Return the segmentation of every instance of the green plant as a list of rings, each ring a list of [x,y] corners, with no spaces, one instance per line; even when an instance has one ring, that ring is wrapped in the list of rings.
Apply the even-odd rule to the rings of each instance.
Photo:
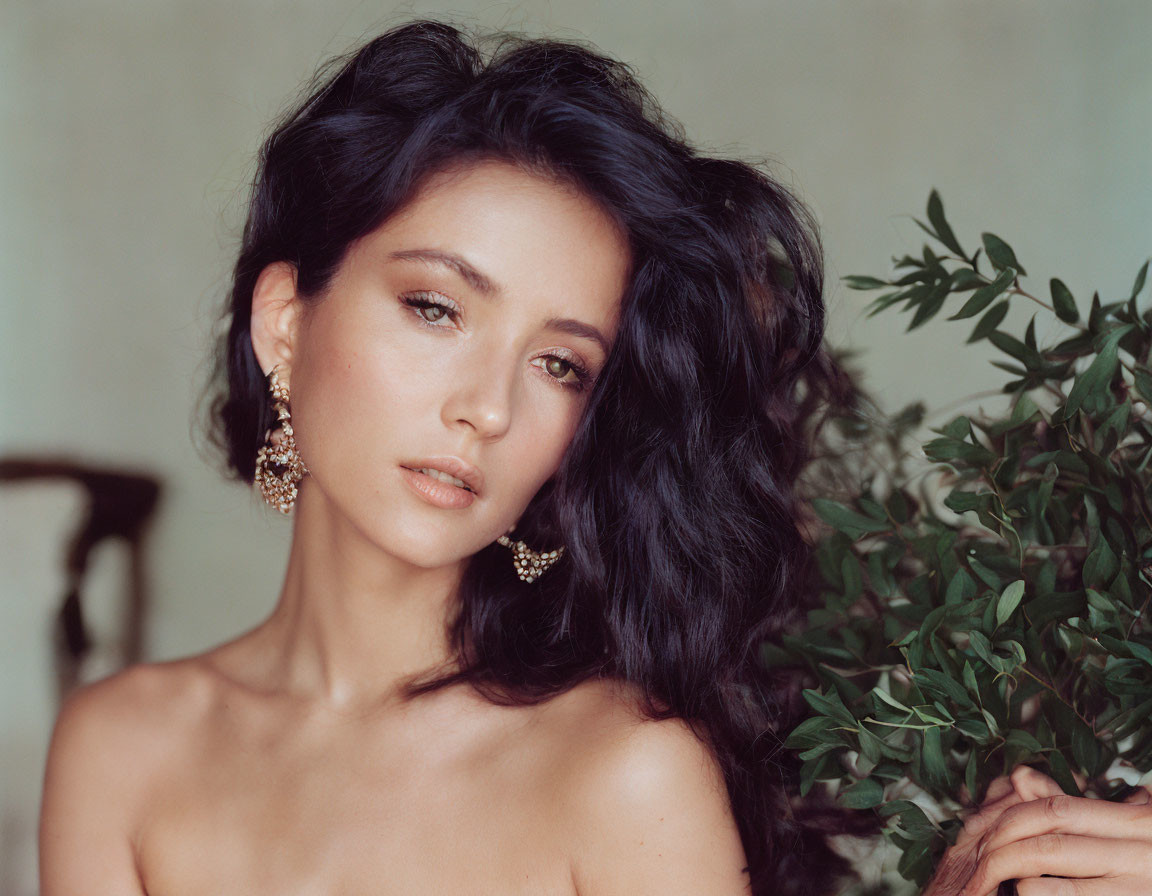
[[[1152,311],[1136,308],[1149,265],[1141,267],[1130,296],[1104,305],[1094,294],[1085,319],[1062,281],[1049,281],[1050,304],[1021,287],[1025,271],[1009,244],[990,232],[971,256],[960,245],[933,189],[921,227],[941,247],[896,260],[892,278],[846,277],[850,289],[885,291],[871,303],[871,316],[902,301],[915,329],[951,303],[959,306],[950,321],[979,317],[967,341],[988,340],[1008,358],[992,363],[1009,374],[1007,411],[1000,417],[957,415],[922,446],[935,480],[906,472],[911,435],[924,417],[920,403],[887,420],[859,408],[835,420],[840,452],[858,448],[865,460],[854,486],[841,496],[814,498],[820,600],[802,630],[763,650],[768,664],[801,667],[815,686],[803,692],[812,713],[791,733],[786,746],[802,752],[802,794],[827,781],[844,807],[876,811],[886,819],[885,836],[899,849],[899,873],[922,885],[959,827],[954,810],[979,802],[990,780],[1025,762],[1049,773],[1069,793],[1080,794],[1072,772],[1086,776],[1088,792],[1109,799],[1152,765],[1152,637],[1147,616],[1152,587]],[[1062,321],[1068,337],[1048,348],[1037,343],[1034,315],[1021,339],[999,328],[1012,302],[1033,301]]]

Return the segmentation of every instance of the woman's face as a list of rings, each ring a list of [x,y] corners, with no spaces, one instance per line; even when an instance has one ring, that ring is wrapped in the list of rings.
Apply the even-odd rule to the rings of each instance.
[[[351,247],[324,297],[307,308],[295,297],[293,271],[286,265],[270,266],[261,277],[253,298],[253,343],[265,372],[278,362],[290,386],[292,421],[299,450],[310,473],[301,484],[300,507],[321,503],[383,549],[425,568],[453,563],[471,555],[514,526],[529,501],[558,468],[615,336],[630,260],[626,239],[609,217],[586,196],[503,163],[487,161],[436,175],[409,205]],[[480,471],[483,481],[467,506],[441,507],[421,496],[422,479],[404,469],[438,457],[456,457]],[[450,494],[466,503],[469,497],[451,487]]]

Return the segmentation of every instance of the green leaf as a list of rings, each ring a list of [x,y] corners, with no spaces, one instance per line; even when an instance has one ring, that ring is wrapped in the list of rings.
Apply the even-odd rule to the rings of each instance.
[[[957,513],[961,513],[978,509],[985,505],[987,493],[977,494],[957,488],[950,492],[944,499],[945,506]]]
[[[1028,369],[1032,370],[1040,368],[1044,362],[1042,356],[1034,349],[1009,334],[998,330],[995,330],[988,334],[988,339],[999,349],[1023,362]]]
[[[976,584],[964,569],[958,569],[949,582],[945,595],[945,605],[952,605],[959,604],[972,598],[976,592]]]
[[[990,283],[976,290],[958,312],[947,320],[953,320],[964,319],[975,315],[982,311],[1006,290],[1011,286],[1016,274],[1015,269],[1009,268],[1004,271]]]
[[[1009,422],[1014,426],[1019,426],[1030,420],[1039,410],[1034,400],[1026,393],[1020,393],[1014,404]]]
[[[956,723],[956,729],[972,740],[982,743],[990,737],[990,730],[986,723],[981,720],[973,718],[961,718]]]
[[[995,268],[1000,269],[1014,268],[1021,275],[1026,275],[1026,271],[1018,262],[1012,248],[995,234],[984,232],[982,238],[986,255]]]
[[[1068,323],[1076,323],[1079,319],[1079,314],[1072,293],[1062,281],[1053,277],[1050,281],[1050,288],[1054,311],[1059,319]]]
[[[790,749],[799,749],[811,747],[823,743],[839,743],[839,736],[835,730],[836,721],[825,716],[814,716],[804,720],[790,733],[785,741],[785,746]]]
[[[933,286],[931,290],[918,305],[917,310],[906,331],[911,331],[933,317],[941,308],[949,293],[948,289],[949,285],[949,280],[942,280]]]
[[[902,713],[908,714],[912,713],[910,709],[892,696],[880,688],[876,688],[871,692],[874,697]]]
[[[877,811],[880,816],[886,818],[897,816],[899,826],[916,840],[934,835],[936,827],[924,812],[921,807],[907,799],[900,799],[891,801],[880,806]]]
[[[883,750],[882,741],[862,725],[859,730],[860,739],[859,744],[860,748],[856,761],[856,773],[865,777],[871,775],[882,758]]]
[[[979,751],[975,749],[971,749],[965,767],[964,780],[970,802],[979,799],[981,786],[980,777]]]
[[[1142,289],[1144,285],[1149,265],[1149,261],[1146,261],[1139,271],[1135,281],[1131,295],[1131,300],[1134,300]]]
[[[1050,776],[1061,786],[1065,793],[1074,796],[1080,796],[1081,792],[1072,773],[1071,768],[1059,750],[1051,750],[1047,755]]]
[[[1100,426],[1097,431],[1097,437],[1104,440],[1105,448],[1103,454],[1111,454],[1120,440],[1128,433],[1128,426],[1132,408],[1131,402],[1124,400],[1114,409]],[[1115,442],[1110,442],[1107,438],[1110,431],[1115,437]]]
[[[914,672],[914,679],[932,693],[933,696],[941,696],[951,700],[961,707],[972,707],[973,703],[967,692],[962,685],[953,678],[937,670],[926,668],[920,668]]]
[[[992,666],[996,666],[994,652],[990,641],[981,631],[973,631],[969,633],[969,642],[976,654],[987,664]]]
[[[932,783],[941,787],[946,786],[949,776],[943,753],[940,728],[934,728],[924,731],[924,739],[921,757],[926,778]]]
[[[868,310],[867,317],[873,317],[881,311],[902,300],[905,296],[904,292],[898,291],[899,292],[887,293],[875,299],[866,306]]]
[[[866,494],[862,494],[857,497],[857,503],[862,511],[871,519],[887,522],[887,514],[883,505]]]
[[[1010,303],[1006,300],[998,303],[989,308],[978,322],[966,342],[970,344],[986,337],[995,330],[1007,314]]]
[[[1135,658],[1142,661],[1152,667],[1152,650],[1142,644],[1133,640],[1129,640],[1125,644]]]
[[[846,599],[853,602],[862,594],[863,583],[859,560],[854,553],[848,552],[843,558],[841,565],[841,571],[844,582],[844,594]]]
[[[826,696],[814,689],[804,689],[801,694],[813,709],[850,727],[857,728],[857,720],[843,702],[835,688],[831,688]]]
[[[914,713],[922,722],[943,727],[946,727],[954,723],[955,719],[941,707],[937,707],[940,711],[936,713],[929,712],[920,707],[914,707]]]
[[[987,284],[988,280],[972,268],[962,267],[958,267],[953,272],[951,276],[951,289],[955,292],[964,291],[978,288]]]
[[[1003,625],[1019,605],[1025,592],[1025,580],[1016,580],[1008,585],[1000,595],[997,601],[996,610],[997,627]]]
[[[969,436],[973,433],[972,425],[970,419],[965,415],[958,415],[940,430],[945,435],[953,439],[962,440]]]
[[[1132,325],[1125,325],[1110,332],[1103,347],[1087,369],[1076,377],[1075,382],[1069,393],[1065,406],[1065,418],[1069,417],[1079,410],[1089,395],[1102,389],[1111,381],[1119,366],[1118,353],[1118,342],[1123,335],[1131,329]]]
[[[998,575],[974,557],[969,557],[967,561],[969,566],[974,573],[989,587],[997,591],[1001,589],[1002,582]]]
[[[1149,371],[1142,367],[1136,367],[1134,370],[1134,383],[1137,391],[1141,398],[1146,402],[1152,404],[1152,375]]]
[[[1034,350],[1037,349],[1037,342],[1035,332],[1035,313],[1030,320],[1026,330],[1024,343],[1030,348]]]
[[[1020,729],[1016,729],[1008,733],[1005,744],[1017,748],[1021,753],[1034,754],[1038,754],[1042,752],[1044,747],[1033,735],[1026,731]]]
[[[876,520],[865,516],[833,500],[817,498],[812,501],[813,509],[821,519],[854,540],[866,534],[885,531],[891,528],[891,522]]]
[[[811,760],[832,752],[843,749],[842,745],[834,743],[821,743],[803,751],[798,754],[800,759],[805,760]]]
[[[996,459],[995,455],[983,446],[952,438],[938,438],[929,441],[923,445],[923,452],[932,460],[945,462],[962,461],[978,467],[983,467],[992,464]]]
[[[872,808],[883,802],[884,788],[878,781],[872,778],[865,778],[854,783],[839,792],[837,798],[839,803],[846,808],[855,809],[865,809]]]
[[[965,660],[964,666],[962,672],[962,677],[966,688],[969,693],[973,695],[979,695],[980,691],[975,673],[969,661]]]
[[[1085,560],[1082,569],[1082,580],[1086,587],[1098,586],[1105,589],[1109,587],[1119,570],[1119,560],[1106,539],[1101,539],[1097,546],[1091,551]]]
[[[925,884],[931,872],[931,864],[930,841],[926,839],[917,839],[910,842],[904,848],[897,864],[897,872],[907,880],[914,881],[918,884]]]
[[[1100,760],[1100,745],[1091,729],[1085,723],[1079,722],[1073,726],[1072,735],[1072,752],[1074,758],[1084,772],[1089,775],[1094,774],[1096,767]]]
[[[892,284],[891,283],[870,276],[856,275],[850,275],[841,278],[847,287],[854,290],[871,290],[881,288]]]
[[[1094,334],[1099,332],[1103,321],[1106,316],[1097,290],[1093,295],[1091,302],[1089,311],[1088,326],[1090,332]]]
[[[927,215],[938,237],[943,244],[963,258],[967,255],[961,247],[945,217],[942,202],[937,191],[933,188],[930,194],[927,209]]]

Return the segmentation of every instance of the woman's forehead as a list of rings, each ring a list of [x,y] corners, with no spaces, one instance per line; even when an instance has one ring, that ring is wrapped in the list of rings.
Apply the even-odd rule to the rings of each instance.
[[[591,305],[604,318],[614,317],[627,284],[631,258],[626,235],[596,201],[567,184],[530,173],[508,163],[487,161],[442,172],[429,178],[407,204],[361,242],[361,248],[375,259],[437,262],[456,271],[471,288],[494,297],[556,297],[566,304]]]

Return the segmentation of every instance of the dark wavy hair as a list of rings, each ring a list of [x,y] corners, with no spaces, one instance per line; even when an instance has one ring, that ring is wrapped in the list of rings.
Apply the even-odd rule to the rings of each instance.
[[[811,552],[802,534],[796,481],[810,452],[813,411],[835,388],[838,369],[823,347],[822,250],[814,221],[801,202],[757,164],[699,154],[625,65],[577,43],[503,33],[468,40],[457,26],[423,19],[393,28],[322,71],[310,95],[279,123],[262,148],[211,384],[211,431],[232,475],[251,483],[256,453],[274,419],[249,334],[252,288],[265,265],[284,260],[296,265],[298,290],[305,300],[319,298],[350,246],[411,200],[428,177],[450,165],[494,158],[575,186],[598,203],[626,232],[634,261],[615,343],[558,472],[536,494],[519,522],[519,535],[533,546],[566,545],[566,553],[547,575],[528,586],[516,576],[505,547],[487,546],[469,560],[449,634],[460,665],[450,674],[410,684],[409,697],[466,680],[493,702],[538,703],[596,675],[634,683],[650,718],[680,717],[709,745],[724,771],[755,895],[828,893],[851,872],[826,841],[828,815],[794,798],[795,761],[780,743],[797,713],[795,690],[762,666],[759,647],[795,619],[805,599]]]

